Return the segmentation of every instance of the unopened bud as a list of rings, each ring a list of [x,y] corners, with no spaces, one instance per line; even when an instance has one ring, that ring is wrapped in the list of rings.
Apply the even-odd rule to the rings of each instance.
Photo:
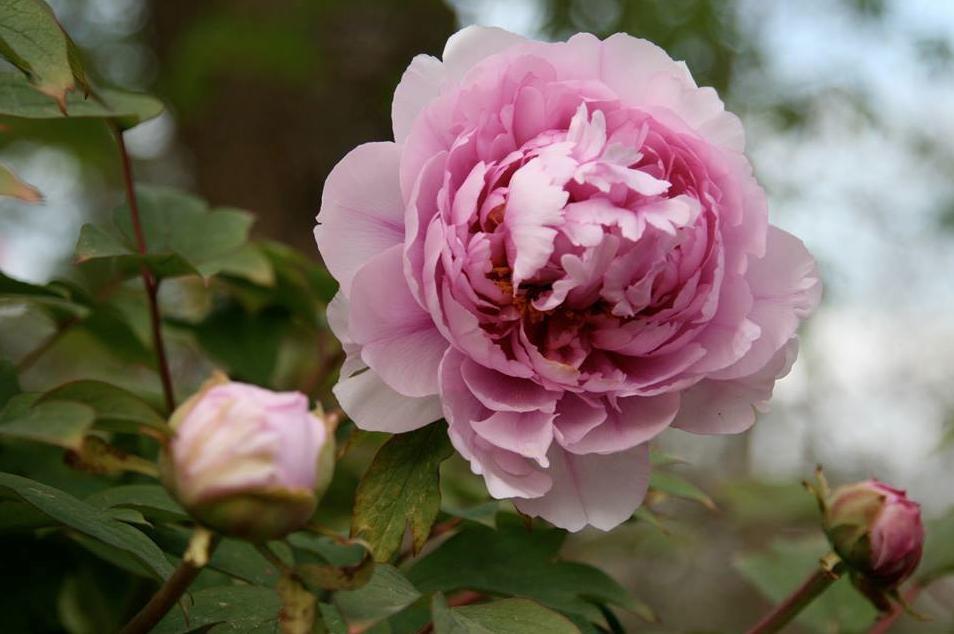
[[[898,585],[910,576],[918,566],[922,555],[924,536],[919,504],[907,498],[904,492],[873,479],[837,488],[825,501],[825,530],[836,552],[851,569],[857,586],[878,604],[885,594],[893,594]]]
[[[319,470],[328,471],[318,464],[328,433],[322,421],[308,410],[308,401],[304,394],[293,392],[273,392],[251,385],[227,381],[223,375],[212,380],[177,410],[170,422],[175,433],[165,450],[162,462],[163,481],[188,511],[202,523],[223,533],[256,541],[279,538],[303,526],[314,512],[317,501],[316,488]]]

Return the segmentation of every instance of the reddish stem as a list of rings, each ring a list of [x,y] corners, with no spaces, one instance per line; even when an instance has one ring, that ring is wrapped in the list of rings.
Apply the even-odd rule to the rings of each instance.
[[[157,358],[158,371],[162,384],[165,407],[169,414],[176,408],[172,381],[161,328],[161,319],[158,304],[158,281],[143,263],[141,273],[147,297],[153,343]],[[123,138],[123,132],[113,125],[112,129],[117,145],[121,162],[124,187],[136,241],[137,250],[144,256],[147,252],[147,245],[140,217],[138,202],[135,191],[131,163]]]

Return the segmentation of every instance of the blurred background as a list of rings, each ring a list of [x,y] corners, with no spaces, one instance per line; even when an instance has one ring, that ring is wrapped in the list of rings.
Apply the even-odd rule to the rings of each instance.
[[[930,517],[940,517],[954,504],[954,2],[935,0],[273,0],[49,0],[101,83],[151,91],[165,100],[169,111],[127,135],[139,182],[180,186],[219,204],[255,211],[257,236],[289,244],[317,262],[311,231],[326,173],[349,149],[362,142],[390,138],[390,95],[414,53],[439,54],[448,35],[464,24],[497,25],[535,38],[562,39],[579,30],[604,35],[622,31],[650,39],[687,63],[700,85],[713,85],[746,125],[749,158],[769,195],[772,221],[802,238],[819,260],[826,286],[824,304],[803,330],[802,353],[791,375],[779,384],[772,409],[748,435],[723,439],[697,438],[673,431],[661,440],[666,451],[687,460],[680,470],[714,499],[717,511],[679,500],[659,501],[663,529],[638,521],[608,536],[595,532],[572,537],[566,553],[600,564],[658,610],[661,626],[625,621],[632,631],[740,631],[765,609],[773,587],[791,587],[822,551],[815,536],[813,500],[798,486],[820,462],[835,483],[874,475],[909,491]],[[65,273],[81,223],[105,216],[120,200],[114,147],[101,124],[94,122],[12,122],[0,136],[0,159],[47,196],[41,207],[0,199],[0,271],[39,284]],[[821,607],[799,627],[808,632],[864,631],[873,615],[848,594]],[[934,583],[917,605],[935,619],[927,625],[903,618],[893,631],[954,632],[954,587]],[[21,355],[44,327],[21,308],[0,306],[0,352]],[[70,373],[50,362],[36,364],[33,381],[43,382],[45,373]],[[199,377],[207,368],[190,367],[187,351],[177,359],[182,375]],[[169,288],[164,300],[170,304],[190,288]],[[766,582],[767,567],[780,577]]]

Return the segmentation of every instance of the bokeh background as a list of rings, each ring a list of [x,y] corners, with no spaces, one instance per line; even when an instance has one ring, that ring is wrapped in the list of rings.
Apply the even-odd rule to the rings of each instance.
[[[568,542],[567,554],[600,564],[658,611],[661,625],[625,620],[628,631],[739,632],[766,608],[773,587],[792,586],[821,551],[811,498],[798,485],[821,462],[833,482],[876,476],[909,491],[929,517],[941,517],[954,505],[954,2],[943,0],[273,0],[49,0],[61,21],[87,55],[88,65],[103,83],[151,91],[169,104],[168,112],[127,135],[140,182],[174,185],[198,193],[215,204],[246,208],[257,213],[256,235],[286,243],[317,261],[311,231],[326,173],[355,144],[390,137],[390,94],[415,53],[439,54],[448,35],[465,24],[497,25],[535,38],[560,39],[580,30],[606,35],[620,30],[652,40],[689,65],[699,84],[714,86],[746,125],[749,155],[769,195],[772,221],[801,237],[818,258],[826,285],[824,304],[803,330],[802,353],[791,375],[778,384],[773,408],[748,435],[718,440],[671,432],[662,439],[663,449],[686,460],[679,470],[714,498],[717,511],[681,500],[658,500],[664,529],[637,521],[610,535],[586,532]],[[10,276],[41,283],[65,273],[81,223],[104,216],[120,201],[114,148],[101,123],[21,122],[0,133],[0,159],[47,196],[41,207],[0,199],[0,269]],[[954,632],[954,588],[942,582],[933,584],[917,602],[930,624],[903,618],[893,632]],[[792,630],[825,632],[864,631],[872,616],[847,593]],[[22,307],[0,306],[0,353],[22,355],[47,326]],[[182,348],[173,360],[185,384],[207,371]],[[50,360],[36,364],[25,382],[78,372]],[[192,291],[187,286],[168,288],[163,302],[171,307]]]

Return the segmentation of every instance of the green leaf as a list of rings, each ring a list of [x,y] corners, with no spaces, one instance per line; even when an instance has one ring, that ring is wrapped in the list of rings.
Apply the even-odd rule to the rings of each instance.
[[[387,564],[377,564],[370,579],[366,585],[359,589],[351,591],[339,591],[334,594],[334,601],[341,613],[353,628],[369,628],[375,624],[399,612],[419,599],[421,595],[400,571]]]
[[[41,307],[58,324],[86,316],[90,312],[88,308],[79,304],[66,294],[63,290],[52,285],[43,286],[26,283],[7,276],[0,272],[0,299],[10,299],[28,301]]]
[[[120,277],[133,277],[139,275],[141,265],[145,265],[160,278],[188,275],[200,275],[207,278],[236,264],[230,258],[241,257],[254,218],[247,212],[229,208],[209,209],[204,200],[172,189],[151,187],[138,187],[137,194],[141,222],[148,251],[145,255],[139,253],[129,210],[123,205],[113,213],[114,226],[109,230],[86,224],[81,231],[76,250],[76,258],[80,263],[107,260],[112,264]]]
[[[278,361],[281,343],[290,330],[291,325],[288,313],[280,308],[269,308],[249,315],[236,304],[229,303],[212,312],[207,318],[194,327],[196,338],[204,350],[227,371],[232,378],[261,385],[271,385]]]
[[[450,608],[442,594],[436,593],[432,600],[432,611],[435,634],[579,634],[580,630],[564,616],[527,599],[505,599],[478,605]]]
[[[723,500],[729,515],[732,519],[744,525],[763,525],[767,526],[792,525],[803,523],[817,523],[819,512],[817,503],[813,496],[805,490],[803,485],[790,482],[775,483],[756,480],[742,480],[728,483],[721,491],[720,500]]]
[[[37,203],[42,202],[43,198],[42,194],[35,188],[22,180],[8,168],[0,163],[0,196],[12,197],[28,203]]]
[[[0,72],[0,115],[31,119],[64,119],[87,118],[109,119],[115,121],[120,128],[127,129],[159,115],[163,110],[163,103],[148,95],[112,89],[98,88],[95,96],[85,97],[71,92],[66,99],[68,117],[64,115],[55,103],[35,90],[24,77],[10,73]]]
[[[86,498],[85,502],[100,509],[121,508],[126,508],[138,511],[144,515],[147,519],[165,522],[186,520],[188,516],[184,510],[169,494],[161,485],[122,485],[97,492]]]
[[[585,564],[560,560],[557,555],[566,533],[557,529],[535,528],[530,531],[505,514],[498,518],[499,529],[495,531],[483,525],[469,524],[435,550],[414,563],[407,573],[408,578],[420,592],[450,592],[467,589],[488,593],[529,598],[567,614],[576,614],[595,622],[603,621],[603,617],[596,604],[610,604],[648,616],[651,612],[602,571]]]
[[[426,541],[440,508],[439,464],[453,452],[443,423],[436,423],[415,431],[393,436],[378,452],[361,481],[356,493],[351,535],[369,542],[376,561],[387,562],[399,549],[406,529],[410,527],[415,551],[419,551]]]
[[[14,397],[0,415],[0,438],[34,441],[57,446],[67,449],[78,450],[82,447],[83,439],[95,420],[95,411],[88,406],[77,402],[62,401],[43,403],[34,403],[36,395],[28,394]]]
[[[716,506],[710,497],[695,485],[680,476],[665,472],[659,469],[653,469],[650,478],[650,490],[670,496],[697,502],[711,510],[716,510]]]
[[[15,366],[10,362],[6,360],[0,360],[0,410],[4,407],[10,399],[21,392],[17,371]]]
[[[0,0],[0,55],[19,69],[40,93],[54,100],[62,112],[67,112],[66,93],[75,89],[76,83],[71,62],[69,38],[57,21],[51,9],[42,0]],[[81,82],[85,85],[85,75],[81,74]]]
[[[172,609],[155,628],[151,634],[183,634],[202,630],[217,624],[223,625],[215,631],[228,632],[248,632],[267,625],[271,625],[271,631],[277,631],[277,618],[282,605],[275,590],[254,586],[220,586],[204,589],[191,593],[192,601],[187,614],[181,609]]]
[[[324,631],[328,634],[348,634],[348,628],[339,611],[333,604],[325,603],[319,603],[318,607],[320,612],[321,621],[319,625],[324,625]]]
[[[745,556],[735,562],[735,568],[771,602],[776,604],[784,599],[819,566],[819,560],[830,548],[825,540],[819,536],[800,540],[775,540],[766,551]],[[867,600],[853,588],[847,576],[839,580],[814,601],[797,617],[797,621],[819,633],[834,632],[865,632],[877,618],[877,612]]]
[[[324,590],[356,590],[367,584],[371,578],[375,564],[369,552],[358,564],[347,566],[336,566],[328,564],[316,564],[312,563],[296,565],[295,570],[299,577],[310,587],[319,591]]]
[[[88,504],[62,491],[38,482],[12,474],[0,473],[0,493],[12,498],[21,500],[60,523],[85,535],[131,556],[162,580],[172,574],[172,568],[162,551],[144,534],[131,526],[114,519],[102,510]]]
[[[80,380],[64,384],[46,393],[39,399],[38,404],[60,401],[67,401],[85,404],[95,412],[96,427],[103,430],[126,433],[139,433],[144,429],[151,429],[163,434],[169,433],[169,429],[164,418],[159,414],[146,402],[127,390],[105,382],[90,380]]]

